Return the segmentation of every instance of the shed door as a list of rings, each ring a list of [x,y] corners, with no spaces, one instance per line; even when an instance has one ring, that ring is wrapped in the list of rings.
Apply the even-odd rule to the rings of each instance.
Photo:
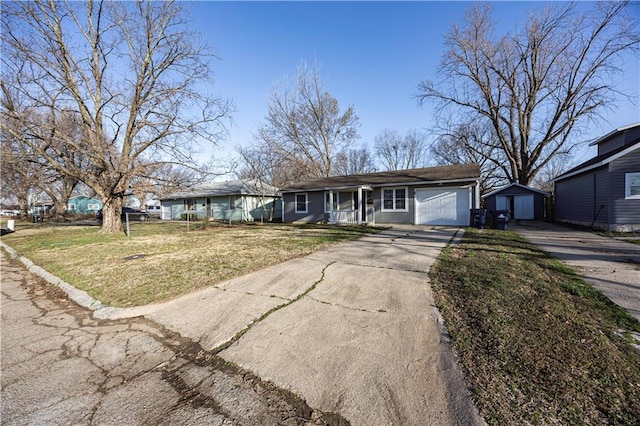
[[[534,219],[534,197],[531,193],[530,195],[520,195],[514,196],[514,219],[519,219],[530,220]]]
[[[425,225],[446,225],[467,226],[469,220],[470,196],[468,188],[440,188],[438,189],[416,189],[415,194],[416,220],[416,224]]]

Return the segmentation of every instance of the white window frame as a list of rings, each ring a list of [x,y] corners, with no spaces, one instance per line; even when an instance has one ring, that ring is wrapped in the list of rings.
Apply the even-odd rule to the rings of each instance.
[[[87,210],[90,211],[96,211],[100,209],[99,204],[95,203],[92,203],[87,205]]]
[[[295,213],[308,213],[308,193],[304,192],[305,193],[294,193],[294,203]],[[304,210],[299,210],[298,207],[298,196],[304,196],[305,200],[304,202],[305,208]]]
[[[333,195],[333,199],[334,207],[333,211],[337,211],[340,210],[339,193],[340,192],[334,192]],[[329,195],[330,191],[325,191],[324,196],[324,213],[330,213],[330,210],[328,209],[329,205]]]
[[[68,211],[76,211],[76,204],[74,203],[69,203],[67,209],[68,207]]]
[[[381,211],[388,212],[409,212],[409,194],[408,187],[381,187]],[[397,190],[404,190],[404,208],[400,209],[396,208],[396,202],[397,198],[396,193]],[[393,191],[393,197],[392,195],[393,205],[392,209],[385,208],[385,191]]]
[[[640,180],[640,172],[636,172],[634,173],[626,173],[625,176],[625,199],[640,199],[640,194],[631,194],[632,180],[633,179]]]

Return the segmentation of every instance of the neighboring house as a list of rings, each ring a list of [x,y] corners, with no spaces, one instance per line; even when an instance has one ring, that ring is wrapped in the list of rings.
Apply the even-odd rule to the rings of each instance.
[[[590,145],[597,145],[597,156],[585,162],[554,179],[555,193],[555,220],[595,227],[601,229],[616,231],[628,231],[640,229],[640,122],[636,124],[617,129],[595,141]]]
[[[95,214],[103,207],[103,203],[100,199],[83,195],[75,196],[69,198],[66,209],[68,213],[83,214]]]
[[[161,201],[158,199],[154,199],[146,202],[145,209],[145,211],[151,215],[156,216],[161,216]]]
[[[282,190],[284,206],[283,222],[309,222],[352,223],[356,224],[373,223],[468,226],[470,209],[479,207],[479,193],[480,167],[476,164],[469,164],[373,173],[358,175],[329,177],[297,183]]]
[[[517,220],[540,220],[546,218],[546,199],[550,195],[546,192],[517,183],[512,183],[482,196],[485,202],[485,208],[490,211],[507,210],[510,212],[510,218]]]
[[[280,198],[275,188],[255,180],[239,180],[230,182],[219,182],[197,186],[185,191],[177,192],[160,198],[161,204],[161,218],[165,220],[178,219],[185,219],[188,212],[192,218],[202,219],[207,218],[221,220],[246,221],[266,221],[270,219],[280,221],[282,217],[282,210]]]

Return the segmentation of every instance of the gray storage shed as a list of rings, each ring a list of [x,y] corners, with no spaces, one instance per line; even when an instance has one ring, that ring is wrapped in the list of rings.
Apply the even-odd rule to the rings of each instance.
[[[509,210],[511,219],[518,220],[541,220],[546,218],[546,199],[549,195],[549,193],[517,183],[512,183],[482,196],[485,202],[485,208],[490,211]]]

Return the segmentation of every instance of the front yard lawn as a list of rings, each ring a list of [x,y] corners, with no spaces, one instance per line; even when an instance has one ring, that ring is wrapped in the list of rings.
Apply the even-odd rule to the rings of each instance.
[[[437,304],[441,311],[453,341],[454,348],[483,415],[489,424],[639,424],[640,402],[640,351],[631,345],[630,331],[640,331],[640,323],[585,282],[561,262],[551,258],[514,232],[504,231],[468,229],[460,243],[446,248],[430,271]]]
[[[20,226],[15,233],[1,237],[2,241],[43,268],[108,305],[120,307],[136,306],[165,300],[294,258],[304,256],[333,243],[358,237],[366,233],[377,232],[376,228],[275,224],[240,224],[236,225],[191,223],[189,232],[184,222],[153,222],[131,224],[131,237],[99,234],[96,226]]]

